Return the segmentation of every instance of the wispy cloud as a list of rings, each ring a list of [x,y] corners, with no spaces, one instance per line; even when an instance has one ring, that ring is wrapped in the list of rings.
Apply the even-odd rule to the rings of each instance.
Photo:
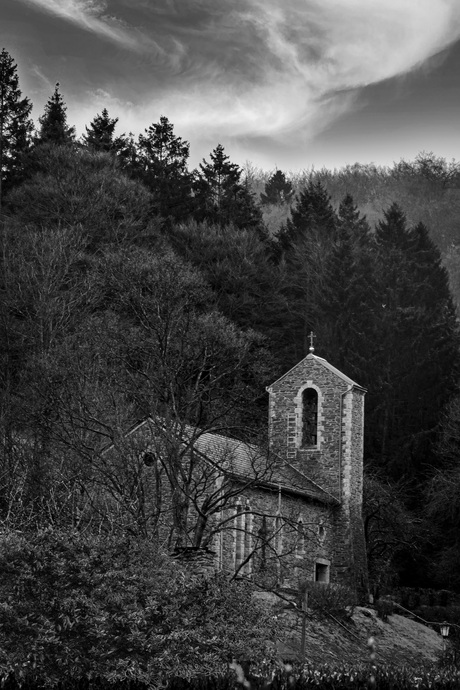
[[[49,14],[56,16],[81,28],[129,49],[137,51],[156,50],[163,53],[162,48],[152,39],[131,27],[115,15],[109,14],[110,4],[109,0],[21,0],[25,3]]]
[[[456,0],[115,0],[20,0],[127,49],[123,60],[114,61],[110,83],[97,81],[98,73],[95,65],[93,94],[98,88],[112,94],[113,102],[129,104],[124,112],[118,112],[121,127],[140,132],[161,114],[166,114],[185,138],[206,137],[214,142],[227,138],[262,137],[281,138],[288,130],[308,139],[355,106],[357,93],[363,87],[411,72],[460,37],[460,3]],[[81,112],[88,112],[90,101],[79,104]]]
[[[181,14],[194,7],[202,10],[195,26],[177,29],[183,46],[188,46],[182,57],[184,73],[161,98],[162,107],[180,127],[206,130],[210,137],[222,132],[236,136],[275,136],[293,128],[301,129],[308,137],[354,106],[355,89],[409,72],[460,36],[460,7],[457,0],[408,0],[403,3],[399,0],[286,0],[249,0],[245,2],[212,0],[182,0],[182,12],[178,1],[163,5]]]

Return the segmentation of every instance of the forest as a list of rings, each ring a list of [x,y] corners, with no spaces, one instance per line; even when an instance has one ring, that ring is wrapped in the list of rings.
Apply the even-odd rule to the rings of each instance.
[[[85,482],[94,470],[94,457],[134,424],[154,413],[174,417],[194,426],[255,442],[266,434],[266,386],[308,353],[310,331],[315,333],[315,351],[367,389],[365,435],[365,524],[371,582],[375,588],[429,587],[460,592],[460,349],[458,311],[460,300],[460,164],[423,151],[412,161],[395,162],[391,167],[355,164],[333,171],[304,168],[304,172],[264,171],[233,163],[219,142],[195,170],[188,167],[189,147],[165,115],[138,136],[116,133],[117,121],[106,109],[95,115],[80,138],[67,120],[66,105],[58,84],[35,124],[30,99],[21,93],[15,59],[4,50],[0,53],[0,223],[2,268],[0,278],[0,520],[3,527],[23,533],[46,529],[75,530],[85,524]],[[139,513],[138,468],[127,468],[124,477],[109,477],[118,508],[131,534],[148,534],[148,517]]]

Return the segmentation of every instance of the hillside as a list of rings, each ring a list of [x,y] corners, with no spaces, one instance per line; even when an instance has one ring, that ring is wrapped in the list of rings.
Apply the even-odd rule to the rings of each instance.
[[[402,667],[417,667],[437,662],[442,652],[442,639],[439,633],[424,625],[399,615],[391,615],[386,623],[377,617],[375,610],[357,606],[352,617],[345,622],[322,617],[309,613],[306,628],[306,662],[316,665],[326,664],[334,666],[350,663],[356,664],[369,663],[368,639],[374,637],[376,652],[376,663]],[[288,657],[298,657],[300,625],[296,625],[296,633],[292,631],[293,614],[284,612],[281,616],[291,630],[284,635],[284,641],[280,646],[281,655]]]

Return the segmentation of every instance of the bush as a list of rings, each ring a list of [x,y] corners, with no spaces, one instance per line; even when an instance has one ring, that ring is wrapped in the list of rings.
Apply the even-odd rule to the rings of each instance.
[[[381,598],[375,602],[375,606],[377,613],[378,617],[382,619],[384,622],[388,622],[388,617],[394,613],[394,603],[391,599]]]
[[[300,584],[300,593],[302,597],[308,591],[308,607],[312,609],[323,613],[341,617],[350,617],[357,602],[356,593],[349,588],[341,585],[333,584],[324,584],[316,582],[305,581]]]
[[[451,690],[458,689],[460,680],[460,672],[453,667],[442,669],[436,667],[416,670],[402,669],[397,669],[386,667],[370,668],[363,665],[359,667],[344,667],[333,669],[327,666],[319,667],[306,666],[298,673],[291,670],[277,672],[269,687],[273,690],[335,690],[339,688],[343,690],[362,690],[370,687],[376,690]],[[267,687],[267,681],[251,679],[251,690],[260,690]]]
[[[147,542],[83,536],[77,533],[69,534],[49,530],[29,537],[8,532],[0,536],[0,674],[12,674],[22,682],[31,682],[39,678],[47,685],[54,685],[64,679],[97,678],[106,682],[141,682],[158,684],[174,674],[185,678],[226,671],[229,659],[250,657],[256,662],[266,656],[266,640],[273,636],[272,621],[252,600],[252,588],[244,583],[231,583],[221,574],[208,579],[192,574],[168,557],[160,554]]]

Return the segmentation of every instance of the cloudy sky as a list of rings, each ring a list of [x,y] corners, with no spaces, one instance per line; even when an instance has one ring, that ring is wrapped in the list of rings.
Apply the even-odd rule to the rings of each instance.
[[[68,119],[80,135],[85,127],[105,106],[112,117],[119,117],[118,134],[131,131],[136,135],[165,114],[174,125],[176,134],[191,142],[191,167],[195,165],[221,142],[233,161],[243,165],[247,160],[257,167],[294,171],[312,167],[338,167],[353,162],[388,164],[427,150],[444,157],[460,159],[460,0],[0,0],[0,43],[18,63],[21,90],[34,104],[33,117],[37,120],[57,81],[68,108]]]

